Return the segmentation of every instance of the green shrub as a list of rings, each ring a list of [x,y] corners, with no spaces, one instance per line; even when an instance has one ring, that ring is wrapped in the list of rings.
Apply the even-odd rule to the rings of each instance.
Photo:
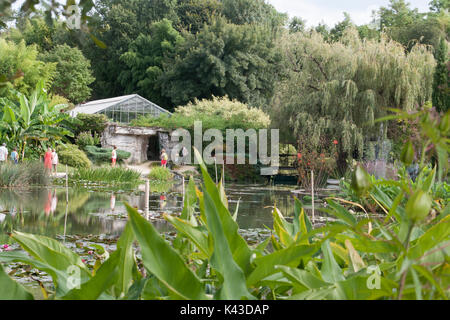
[[[86,152],[90,160],[91,159],[94,163],[110,162],[112,154],[112,149],[96,147],[97,146],[95,146],[90,145],[85,147]],[[131,157],[131,153],[123,150],[116,150],[117,152],[117,160],[118,162],[126,160],[130,158]]]
[[[75,129],[76,130],[75,134],[78,135],[79,133],[89,131],[95,134],[101,135],[107,126],[109,120],[106,115],[102,114],[85,114],[79,113],[76,117],[80,122]]]
[[[7,163],[0,166],[0,187],[21,187],[33,185],[47,185],[49,181],[48,174],[45,169],[43,163],[36,161],[29,161],[31,162],[18,163],[20,164]]]
[[[84,150],[85,150],[86,146],[91,146],[95,145],[95,142],[91,132],[82,132],[77,136],[76,141],[77,146]]]
[[[270,123],[270,119],[268,115],[261,110],[256,108],[251,108],[244,104],[234,100],[230,100],[226,97],[218,98],[215,97],[210,100],[195,100],[194,102],[182,107],[178,107],[171,116],[163,115],[159,117],[141,117],[131,122],[133,126],[156,127],[161,127],[169,129],[183,128],[193,131],[195,121],[202,121],[203,131],[211,128],[218,129],[224,132],[227,129],[260,129],[269,127]]]
[[[165,181],[169,181],[171,180],[173,176],[169,169],[162,167],[155,167],[153,168],[152,168],[148,176],[149,179],[152,180]]]
[[[83,151],[79,149],[76,145],[68,144],[64,146],[63,145],[59,146],[57,151],[58,151],[59,160],[61,164],[65,164],[72,167],[77,168],[88,168],[92,166],[91,162]]]

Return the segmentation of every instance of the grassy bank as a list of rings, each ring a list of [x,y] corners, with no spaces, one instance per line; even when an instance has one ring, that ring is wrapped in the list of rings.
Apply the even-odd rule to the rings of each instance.
[[[81,184],[86,185],[119,186],[123,185],[136,186],[141,183],[141,173],[130,169],[119,167],[114,168],[104,167],[99,167],[97,168],[82,168],[74,170],[69,174],[69,183],[77,185]]]
[[[37,185],[49,185],[49,176],[45,169],[43,164],[39,162],[26,162],[24,163],[15,164],[11,163],[8,163],[0,165],[0,187],[4,188],[19,187],[25,187]]]

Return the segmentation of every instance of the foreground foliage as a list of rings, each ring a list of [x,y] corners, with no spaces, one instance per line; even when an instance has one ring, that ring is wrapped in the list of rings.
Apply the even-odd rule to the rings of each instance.
[[[259,245],[249,246],[239,233],[236,219],[238,212],[230,213],[223,185],[215,185],[203,164],[201,164],[204,183],[200,191],[191,179],[187,188],[183,212],[180,217],[164,216],[178,231],[178,237],[170,243],[163,238],[150,223],[133,208],[127,206],[129,221],[117,245],[117,251],[99,258],[93,270],[88,269],[79,256],[56,240],[15,231],[11,235],[29,255],[14,251],[0,253],[0,261],[4,263],[23,262],[48,273],[53,279],[56,290],[44,294],[53,299],[433,299],[449,299],[449,288],[450,219],[448,207],[442,209],[432,204],[435,215],[424,220],[413,219],[410,210],[399,205],[403,199],[411,199],[410,189],[402,190],[393,202],[374,185],[371,191],[378,195],[380,205],[389,210],[385,218],[380,219],[355,216],[335,200],[329,199],[326,211],[338,220],[321,228],[314,229],[300,202],[296,199],[294,216],[291,223],[274,206],[272,235]],[[0,268],[0,279],[12,289],[0,293],[0,298],[19,299],[31,298],[22,286],[11,280]],[[433,184],[435,171],[418,179],[417,189],[426,192]],[[79,275],[80,287],[72,287],[74,273]],[[137,255],[133,248],[134,239],[138,242],[140,250]],[[138,256],[145,271],[139,270]]]

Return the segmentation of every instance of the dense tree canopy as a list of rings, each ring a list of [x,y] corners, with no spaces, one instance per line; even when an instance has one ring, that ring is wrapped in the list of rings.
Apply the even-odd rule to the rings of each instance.
[[[204,24],[211,24],[212,20],[216,17],[222,13],[222,3],[217,0],[190,0],[184,1],[180,0],[178,5],[176,11],[178,18],[178,29],[183,29],[188,31],[194,34],[201,30]]]
[[[4,75],[8,79],[14,79],[9,85],[10,89],[14,85],[15,89],[25,94],[29,94],[34,89],[38,83],[42,80],[48,85],[54,75],[56,66],[54,63],[46,63],[38,59],[38,50],[36,45],[31,46],[27,46],[23,40],[17,44],[11,41],[7,41],[0,38],[0,75]],[[8,94],[8,90],[3,94]]]
[[[287,19],[287,15],[277,12],[273,6],[269,4],[264,0],[220,0],[223,4],[223,14],[231,23],[238,24],[265,24],[274,27],[283,25]]]
[[[341,152],[349,155],[363,155],[364,139],[376,139],[380,134],[379,127],[374,125],[374,119],[384,115],[387,107],[413,110],[431,98],[434,67],[435,63],[432,53],[423,46],[415,46],[410,53],[406,54],[402,46],[388,39],[361,41],[355,29],[349,29],[340,41],[328,43],[317,32],[307,36],[300,34],[285,34],[278,43],[285,55],[285,62],[289,67],[290,74],[288,79],[280,84],[271,109],[271,116],[278,127],[291,134],[291,140],[297,138],[306,139],[312,144],[318,144],[320,138],[325,136],[331,139],[338,139]]]
[[[92,74],[90,61],[85,58],[80,50],[76,48],[72,48],[67,45],[59,45],[50,51],[42,54],[42,60],[49,63],[56,63],[56,68],[52,83],[51,90],[52,93],[65,97],[70,101],[76,104],[86,101],[91,95],[91,89],[89,86],[95,79]]]
[[[196,98],[201,99],[210,97],[227,95],[232,99],[237,99],[242,102],[255,106],[265,105],[273,95],[275,84],[282,70],[280,55],[273,43],[272,32],[265,27],[253,25],[236,25],[227,23],[224,19],[217,19],[211,26],[207,26],[196,35],[187,35],[186,40],[180,47],[175,57],[166,64],[166,73],[161,77],[162,83],[162,92],[166,97],[170,97],[174,105],[182,105]]]
[[[123,54],[120,59],[129,67],[122,71],[119,80],[124,87],[126,93],[137,93],[148,98],[161,106],[170,107],[170,100],[166,98],[162,97],[159,85],[159,80],[163,73],[163,66],[164,58],[174,54],[177,44],[183,43],[184,39],[172,26],[171,22],[165,18],[162,21],[154,23],[150,28],[148,35],[140,34],[137,39],[132,42],[130,46],[129,51]]]
[[[344,14],[343,20],[333,26],[323,23],[308,28],[302,17],[290,17],[279,12],[265,0],[102,0],[81,2],[83,25],[82,30],[69,30],[62,19],[52,21],[51,16],[64,16],[64,6],[57,2],[30,17],[28,8],[32,8],[43,1],[26,0],[22,9],[13,14],[9,8],[18,0],[8,0],[0,5],[0,21],[15,21],[15,26],[2,25],[5,31],[0,36],[0,87],[13,86],[26,94],[41,77],[53,92],[76,103],[88,99],[92,90],[91,99],[107,98],[132,93],[137,93],[169,110],[199,100],[225,96],[253,107],[258,107],[271,114],[275,126],[283,129],[285,138],[291,142],[300,137],[325,135],[338,139],[341,154],[361,156],[364,144],[363,133],[369,140],[378,137],[380,130],[372,121],[385,113],[385,106],[414,110],[431,98],[437,110],[447,110],[449,106],[448,46],[450,27],[449,0],[430,0],[430,12],[420,12],[404,0],[390,0],[388,5],[376,10],[372,24],[356,25],[349,14]]]
[[[441,38],[440,44],[436,51],[436,55],[437,65],[434,79],[433,98],[433,105],[437,107],[437,109],[446,112],[450,107],[450,96],[448,93],[450,86],[450,79],[449,75],[450,71],[448,62],[448,58],[449,52],[447,43],[444,38]]]

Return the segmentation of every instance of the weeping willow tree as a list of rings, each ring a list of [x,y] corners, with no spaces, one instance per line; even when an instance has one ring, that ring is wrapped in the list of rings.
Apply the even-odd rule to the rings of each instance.
[[[387,124],[375,124],[374,120],[386,114],[386,108],[398,108],[410,111],[415,109],[431,99],[432,94],[433,74],[436,63],[430,50],[426,46],[416,45],[409,54],[400,44],[386,38],[379,40],[361,40],[356,30],[350,28],[339,42],[327,43],[319,33],[285,33],[279,41],[279,47],[284,55],[289,74],[286,80],[280,83],[269,112],[275,126],[281,129],[281,136],[286,140],[295,141],[305,139],[312,145],[318,145],[320,140],[325,137],[330,141],[337,140],[339,144],[339,153],[342,160],[352,156],[357,158],[362,157],[365,143],[371,140],[376,140],[383,134],[386,138]]]

